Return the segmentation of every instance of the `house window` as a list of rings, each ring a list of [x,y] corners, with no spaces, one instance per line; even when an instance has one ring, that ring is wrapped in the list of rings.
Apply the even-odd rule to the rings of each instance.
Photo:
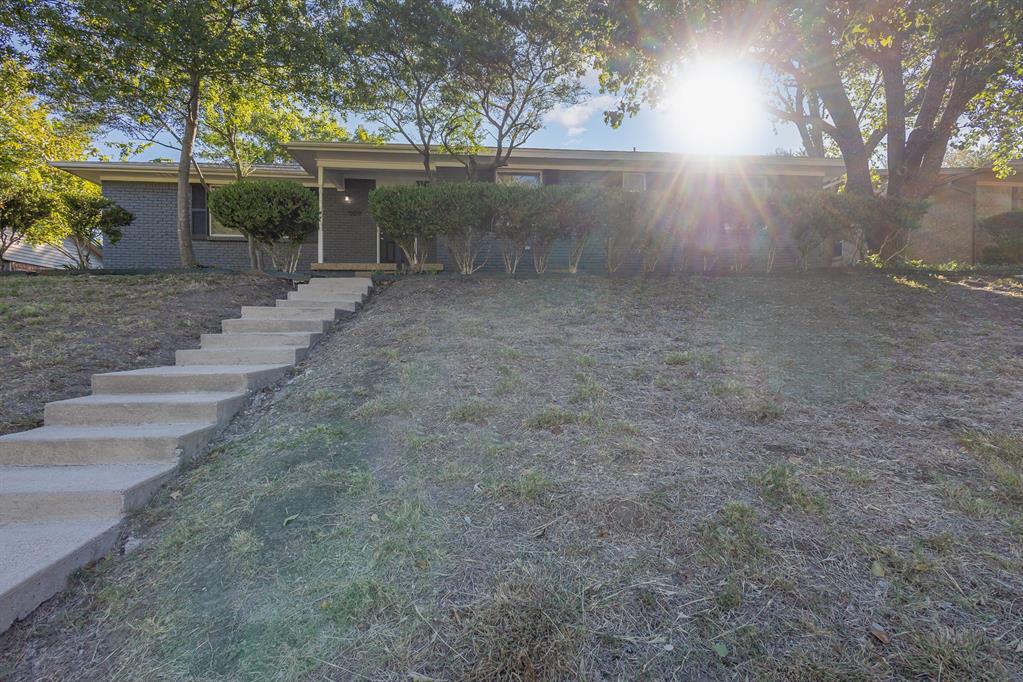
[[[644,173],[632,172],[623,172],[623,187],[626,191],[641,192],[646,191],[646,176]]]
[[[542,185],[542,171],[530,171],[526,172],[518,171],[499,171],[496,176],[497,182],[503,184],[518,185],[532,187],[538,187]]]
[[[192,184],[191,189],[191,232],[194,237],[244,237],[239,231],[229,229],[220,224],[211,214],[208,209],[207,192],[205,187],[200,184]]]

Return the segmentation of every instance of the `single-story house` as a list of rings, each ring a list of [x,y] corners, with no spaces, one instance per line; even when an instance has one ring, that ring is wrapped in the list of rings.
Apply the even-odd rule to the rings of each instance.
[[[827,187],[843,174],[842,160],[781,156],[707,158],[670,153],[519,148],[492,180],[532,184],[588,184],[642,191],[685,186],[710,203],[723,192],[778,191]],[[317,236],[303,248],[300,270],[369,269],[371,265],[401,262],[401,254],[394,244],[381,236],[367,209],[368,194],[377,186],[424,181],[421,156],[410,145],[386,144],[295,142],[286,147],[296,163],[256,166],[250,177],[294,180],[315,191],[322,212]],[[55,166],[101,186],[104,194],[134,214],[135,220],[117,244],[104,246],[106,268],[177,267],[179,263],[176,233],[176,164],[144,162],[61,162]],[[908,256],[938,262],[953,260],[974,263],[979,252],[976,220],[1018,206],[1023,196],[1023,179],[998,180],[989,171],[965,169],[947,171],[948,183],[935,195],[934,206],[912,241]],[[247,250],[243,237],[217,224],[206,209],[206,190],[193,171],[190,214],[196,258],[205,266],[248,268]],[[455,158],[439,154],[434,157],[438,180],[458,180],[466,177],[462,166]],[[214,188],[235,179],[227,165],[204,164],[201,169],[208,185]],[[602,263],[597,244],[592,244],[581,266],[599,269]],[[445,250],[440,244],[430,246],[431,259],[450,266]],[[488,266],[497,269],[500,260],[494,252]],[[556,245],[551,263],[562,261]]]

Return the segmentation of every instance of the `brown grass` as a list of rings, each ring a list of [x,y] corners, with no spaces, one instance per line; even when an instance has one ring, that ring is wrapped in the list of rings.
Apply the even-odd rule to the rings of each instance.
[[[175,349],[197,347],[200,333],[220,331],[220,319],[239,316],[240,305],[264,305],[283,295],[289,286],[281,280],[241,274],[199,274],[133,275],[129,276],[59,274],[43,276],[0,276],[0,384],[3,388],[0,404],[0,434],[40,426],[44,403],[88,394],[91,374],[173,363]]]
[[[307,370],[270,399],[242,414],[218,448],[132,523],[141,548],[83,576],[73,589],[0,638],[0,677],[7,679],[766,679],[771,680],[1010,679],[1023,677],[1023,510],[1014,486],[1023,422],[1023,310],[1019,298],[914,273],[927,288],[907,286],[882,274],[835,273],[800,276],[695,278],[643,281],[550,277],[537,280],[413,277],[381,291],[364,311],[315,349]]]

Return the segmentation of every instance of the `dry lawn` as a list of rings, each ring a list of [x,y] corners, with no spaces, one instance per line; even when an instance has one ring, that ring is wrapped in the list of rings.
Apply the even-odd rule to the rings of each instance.
[[[1018,679],[1023,672],[1023,301],[1010,281],[995,289],[931,277],[858,272],[641,281],[548,277],[541,280],[414,278],[392,285],[315,351],[300,375],[247,410],[210,454],[132,521],[127,552],[78,577],[72,589],[0,638],[0,676],[5,679],[316,680]]]
[[[238,316],[240,305],[263,305],[283,296],[288,287],[284,281],[248,275],[214,274],[171,274],[129,276],[55,275],[39,276],[0,276],[0,434],[41,426],[43,406],[46,402],[89,394],[91,374],[173,363],[175,349],[197,347],[200,332],[218,331],[221,318]]]

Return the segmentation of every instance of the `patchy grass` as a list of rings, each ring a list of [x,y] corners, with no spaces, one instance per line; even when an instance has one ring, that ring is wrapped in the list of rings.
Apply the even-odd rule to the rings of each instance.
[[[283,296],[290,286],[281,280],[245,274],[196,274],[137,275],[133,276],[92,275],[0,276],[0,385],[4,386],[0,399],[0,434],[41,426],[43,405],[47,402],[89,394],[91,374],[174,363],[175,349],[198,347],[200,333],[219,332],[221,319],[238,316],[241,305],[266,305]]]
[[[550,277],[535,280],[408,278],[379,292],[366,310],[313,350],[306,372],[240,416],[214,449],[130,522],[131,551],[81,574],[71,589],[0,638],[0,677],[7,679],[399,680],[730,679],[776,680],[1017,679],[1023,676],[1023,510],[1016,485],[1023,428],[1023,336],[1020,298],[946,278],[913,274],[929,291],[894,281],[885,273],[834,273],[799,276],[687,277],[667,282]]]

